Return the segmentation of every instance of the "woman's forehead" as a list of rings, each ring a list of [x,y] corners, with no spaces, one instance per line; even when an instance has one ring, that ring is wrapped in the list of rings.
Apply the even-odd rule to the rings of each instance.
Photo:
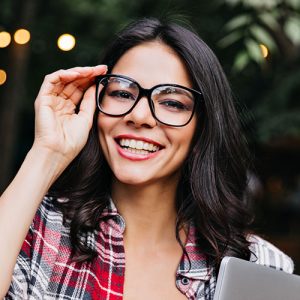
[[[134,79],[146,88],[150,88],[155,85],[163,83],[172,83],[179,84],[184,86],[191,87],[191,81],[185,65],[182,60],[172,48],[159,41],[149,42],[143,43],[130,49],[123,54],[112,69],[112,73],[128,76]]]

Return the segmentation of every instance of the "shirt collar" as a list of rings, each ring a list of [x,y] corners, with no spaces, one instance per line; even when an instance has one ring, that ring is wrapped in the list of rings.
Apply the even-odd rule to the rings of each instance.
[[[105,219],[108,224],[115,230],[116,234],[123,234],[125,230],[125,221],[123,217],[118,212],[115,204],[111,198],[110,196],[106,207],[103,210],[100,216],[100,219]]]
[[[206,281],[210,279],[212,275],[213,268],[209,266],[206,254],[204,254],[196,243],[196,228],[192,222],[189,227],[187,241],[185,245],[185,249],[186,253],[184,253],[182,257],[179,265],[177,271],[177,275],[190,279],[197,280]]]
[[[115,205],[112,199],[110,197],[108,203],[108,204],[103,210],[100,217],[101,218],[111,217],[116,216],[120,216],[120,214],[119,214]]]

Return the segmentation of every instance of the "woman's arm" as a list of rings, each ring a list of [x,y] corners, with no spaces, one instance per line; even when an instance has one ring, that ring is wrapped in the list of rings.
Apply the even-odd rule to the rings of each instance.
[[[0,257],[0,299],[4,297],[9,287],[12,277],[13,270],[21,247],[37,209],[49,188],[68,165],[77,155],[86,143],[92,124],[94,112],[96,108],[95,101],[95,89],[93,85],[94,77],[106,72],[106,66],[75,68],[67,70],[61,70],[46,76],[35,102],[35,138],[33,144],[16,176],[0,198],[0,234],[1,238]],[[75,109],[79,105],[79,110],[76,114]]]

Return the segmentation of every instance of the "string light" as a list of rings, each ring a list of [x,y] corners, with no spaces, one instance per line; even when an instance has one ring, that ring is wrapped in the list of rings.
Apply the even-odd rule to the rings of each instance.
[[[6,72],[4,70],[0,69],[0,85],[2,85],[6,82],[7,76]]]
[[[21,44],[22,45],[28,43],[30,39],[30,32],[28,30],[24,29],[19,29],[15,32],[14,37],[14,39],[17,44]]]
[[[11,40],[11,36],[8,32],[4,31],[0,32],[0,48],[4,48],[6,47],[10,44]]]
[[[262,53],[262,55],[265,59],[269,54],[269,50],[268,49],[265,45],[261,44],[259,45]]]
[[[72,50],[75,47],[76,41],[75,37],[72,35],[67,33],[60,36],[57,41],[58,48],[63,51],[68,51]]]

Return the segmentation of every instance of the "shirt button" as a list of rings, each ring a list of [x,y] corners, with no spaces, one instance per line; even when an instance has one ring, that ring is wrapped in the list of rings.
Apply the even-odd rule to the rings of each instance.
[[[190,282],[190,280],[188,278],[184,277],[181,279],[181,283],[184,285],[188,285]]]

